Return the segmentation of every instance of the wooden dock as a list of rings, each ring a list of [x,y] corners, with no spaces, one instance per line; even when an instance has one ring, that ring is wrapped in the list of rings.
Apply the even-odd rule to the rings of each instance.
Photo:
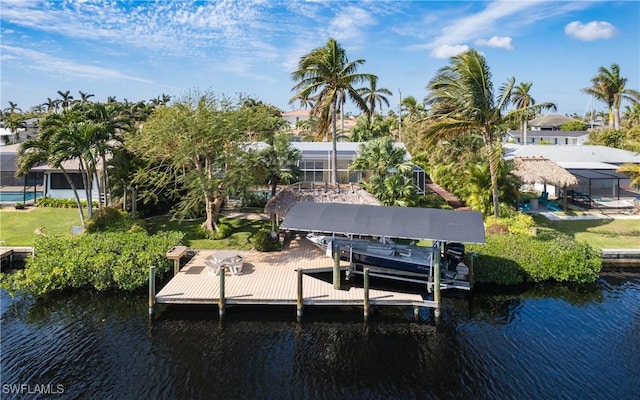
[[[331,271],[333,261],[305,238],[294,238],[289,244],[288,248],[280,252],[264,253],[256,251],[239,251],[244,261],[243,271],[237,275],[233,275],[227,270],[224,279],[224,297],[222,305],[299,305],[298,269],[303,269],[302,290],[302,305],[323,306],[365,306],[365,289],[361,287],[346,287],[340,290],[335,290],[329,274],[317,274],[322,271]],[[196,254],[155,296],[155,302],[159,304],[220,304],[220,277],[209,273],[205,265],[205,259],[214,254],[216,250],[196,250]],[[368,292],[368,306],[385,305],[427,307],[437,307],[433,300],[425,300],[421,294],[371,289]],[[343,269],[348,266],[347,262],[342,262]]]

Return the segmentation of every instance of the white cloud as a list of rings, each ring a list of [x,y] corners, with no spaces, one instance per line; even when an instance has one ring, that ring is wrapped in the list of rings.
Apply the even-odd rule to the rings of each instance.
[[[433,49],[430,53],[432,57],[442,59],[448,58],[459,54],[469,49],[469,46],[465,45],[442,45]]]
[[[502,48],[508,50],[513,50],[512,41],[512,37],[502,37],[494,36],[489,39],[477,39],[474,43],[480,46],[484,46],[496,48]]]
[[[55,76],[66,75],[73,78],[106,79],[133,81],[145,83],[154,83],[148,80],[125,74],[116,70],[90,65],[81,64],[67,60],[50,56],[44,53],[24,48],[0,45],[3,55],[7,59],[11,59],[14,61],[23,61],[24,68],[30,68]]]
[[[592,41],[602,39],[609,39],[617,35],[617,29],[610,23],[603,21],[592,21],[585,24],[578,21],[569,22],[565,27],[565,33],[570,36],[579,40],[586,41]]]

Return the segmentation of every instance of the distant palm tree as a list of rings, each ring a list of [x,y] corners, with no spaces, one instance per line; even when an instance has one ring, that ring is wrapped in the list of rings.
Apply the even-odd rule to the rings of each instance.
[[[46,108],[47,113],[52,112],[56,112],[58,109],[60,104],[60,100],[55,99],[47,98],[47,102],[43,104]]]
[[[535,99],[528,93],[532,86],[532,82],[527,83],[523,82],[513,88],[511,103],[516,106],[517,110],[531,109],[531,112],[523,112],[523,113],[520,119],[523,137],[522,142],[525,146],[527,143],[527,124],[529,119],[536,117],[536,108],[529,108],[536,104]],[[545,107],[555,110],[556,106],[551,103],[547,103]]]
[[[532,105],[522,109],[512,111],[506,119],[501,113],[506,110],[511,98],[515,84],[515,78],[511,78],[500,87],[497,98],[494,98],[494,91],[489,68],[483,55],[472,48],[451,58],[449,64],[441,68],[428,85],[429,93],[426,101],[432,105],[431,113],[433,120],[424,130],[428,145],[452,137],[471,134],[480,134],[483,139],[491,177],[491,187],[494,215],[499,218],[500,212],[499,189],[498,185],[499,165],[501,158],[500,138],[505,129],[506,120],[519,118],[536,109],[545,108],[540,105]]]
[[[4,109],[3,111],[6,113],[10,114],[17,113],[22,113],[22,109],[20,109],[17,105],[17,103],[13,103],[12,101],[8,101],[9,105],[9,107]]]
[[[375,113],[376,105],[377,103],[380,107],[381,112],[383,104],[389,107],[389,102],[386,96],[391,96],[393,95],[391,91],[385,88],[377,88],[377,78],[369,81],[369,85],[358,89],[358,92],[362,97],[368,105],[368,109],[364,112],[367,116],[370,123],[373,121],[373,117]]]
[[[634,101],[640,100],[640,92],[631,89],[625,88],[627,79],[620,76],[620,65],[613,63],[610,70],[604,67],[599,67],[599,73],[591,79],[592,87],[583,88],[582,91],[607,104],[609,111],[609,126],[615,129],[620,129],[620,111],[621,103],[623,99]]]
[[[337,114],[342,104],[347,97],[354,102],[359,109],[363,111],[367,110],[367,105],[354,86],[372,80],[376,76],[371,74],[357,73],[358,67],[364,64],[366,60],[360,59],[349,62],[345,50],[331,37],[324,46],[314,49],[300,58],[297,70],[292,73],[292,79],[298,83],[291,90],[296,92],[289,102],[300,101],[305,102],[310,100],[315,103],[312,111],[312,115],[319,117],[319,132],[327,132],[332,126],[332,142],[333,146],[332,155],[332,183],[338,183],[337,168]]]
[[[634,103],[634,104],[626,106],[623,116],[625,123],[625,128],[632,128],[640,125],[640,103]]]
[[[73,101],[73,97],[70,93],[71,92],[67,90],[66,92],[61,91],[56,92],[60,95],[61,99],[61,103],[60,103],[63,110],[67,110],[71,105]]]
[[[96,96],[94,94],[90,94],[82,91],[79,91],[80,98],[81,99],[77,100],[83,104],[89,103],[90,102],[89,98]]]

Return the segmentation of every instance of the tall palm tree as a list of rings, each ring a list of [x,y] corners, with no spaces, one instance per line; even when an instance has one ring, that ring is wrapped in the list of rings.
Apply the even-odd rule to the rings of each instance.
[[[6,113],[12,114],[15,113],[21,113],[22,111],[23,110],[18,107],[17,103],[13,103],[12,101],[9,101],[9,107],[4,109],[3,111]]]
[[[70,93],[70,91],[66,90],[68,91],[57,91],[58,95],[60,95],[61,99],[61,103],[60,103],[63,110],[67,110],[71,105],[73,101],[73,97]]]
[[[625,111],[623,115],[625,122],[625,128],[632,128],[636,126],[640,125],[640,102],[638,103],[634,103],[625,107]]]
[[[610,70],[604,67],[599,67],[599,73],[591,79],[592,87],[582,88],[582,91],[607,104],[609,111],[609,126],[617,130],[620,129],[620,109],[622,100],[627,100],[636,101],[640,100],[640,92],[631,89],[625,88],[627,79],[620,76],[620,65],[613,63]]]
[[[500,87],[497,97],[494,97],[494,91],[489,68],[483,55],[474,49],[470,49],[451,58],[449,64],[441,68],[428,85],[427,103],[432,105],[433,122],[424,129],[428,145],[452,136],[478,134],[482,136],[491,177],[491,187],[494,215],[499,218],[500,212],[499,204],[498,169],[501,157],[500,138],[505,129],[506,120],[502,114],[509,104],[515,85],[515,78],[511,78]],[[536,109],[545,108],[541,106],[531,105],[522,109],[512,111],[508,117],[515,119]]]
[[[81,99],[77,100],[83,104],[89,103],[90,102],[89,98],[96,96],[94,94],[90,94],[82,91],[79,91],[80,98]]]
[[[314,49],[300,58],[297,70],[292,73],[292,79],[298,83],[291,89],[297,93],[290,99],[290,103],[299,100],[311,100],[315,102],[312,110],[312,114],[319,117],[319,132],[327,132],[330,125],[332,128],[332,183],[336,184],[338,180],[337,173],[337,114],[342,102],[348,97],[362,111],[367,110],[367,105],[354,86],[375,79],[375,75],[356,72],[365,62],[364,58],[349,62],[346,52],[332,37],[324,46]]]
[[[377,78],[369,81],[369,85],[358,89],[358,92],[362,97],[368,105],[368,109],[364,112],[367,116],[370,123],[373,121],[373,117],[375,113],[376,104],[380,106],[381,111],[384,103],[388,108],[390,104],[386,96],[391,96],[393,95],[391,91],[385,88],[377,88]]]
[[[517,110],[529,110],[529,106],[534,106],[536,103],[535,99],[529,93],[533,82],[522,82],[514,87],[511,99],[511,103],[515,106]],[[527,128],[528,120],[535,117],[537,108],[533,108],[528,111],[523,111],[521,117],[519,119],[521,124],[523,137],[523,144],[527,145]],[[544,107],[555,110],[556,106],[551,103],[545,103]]]

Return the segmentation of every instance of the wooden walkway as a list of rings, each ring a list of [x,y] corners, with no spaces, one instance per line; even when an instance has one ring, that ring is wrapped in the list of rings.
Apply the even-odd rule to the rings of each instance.
[[[297,269],[301,268],[305,271],[303,277],[303,305],[325,306],[356,305],[364,305],[364,288],[352,287],[334,291],[330,273],[318,274],[318,270],[331,270],[333,261],[305,238],[293,238],[287,249],[280,252],[264,253],[256,251],[240,251],[244,261],[243,271],[238,275],[232,275],[228,270],[225,275],[225,305],[297,305]],[[154,296],[157,304],[218,304],[220,295],[220,277],[209,273],[204,263],[205,258],[214,254],[216,250],[196,250],[196,255]],[[425,299],[419,294],[369,289],[369,305],[421,306],[435,307],[435,302]],[[344,261],[342,266],[346,268],[348,264]]]

